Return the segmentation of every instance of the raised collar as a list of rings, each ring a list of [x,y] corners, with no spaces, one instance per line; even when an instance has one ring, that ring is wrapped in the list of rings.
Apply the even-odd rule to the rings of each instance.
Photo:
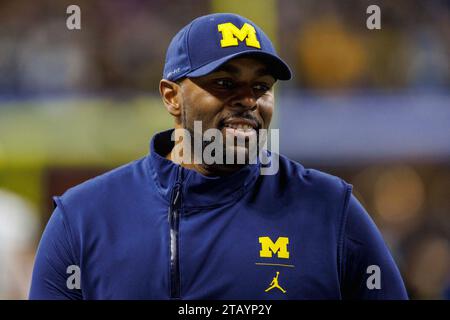
[[[177,180],[181,181],[182,187],[183,207],[188,208],[193,208],[214,207],[223,205],[238,200],[254,184],[260,173],[260,163],[248,165],[233,173],[227,176],[218,176],[212,177],[203,175],[194,170],[187,169],[165,158],[165,155],[169,153],[174,144],[171,140],[171,135],[174,129],[160,132],[154,135],[150,144],[150,152],[147,158],[153,179],[161,196],[168,201],[170,200],[171,192]]]

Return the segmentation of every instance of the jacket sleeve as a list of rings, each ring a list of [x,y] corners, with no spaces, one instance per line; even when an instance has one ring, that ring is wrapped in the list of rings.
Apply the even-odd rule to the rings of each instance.
[[[45,229],[39,244],[35,259],[29,296],[29,300],[54,300],[77,299],[82,299],[81,290],[76,288],[70,289],[67,283],[70,276],[75,274],[69,266],[79,266],[74,256],[73,250],[70,239],[70,232],[64,219],[64,215],[61,208],[56,207]]]
[[[343,279],[343,299],[381,299],[385,300],[392,299],[408,299],[407,293],[399,271],[377,227],[363,207],[355,197],[351,194],[347,208],[347,217],[343,237],[343,251],[342,255]]]

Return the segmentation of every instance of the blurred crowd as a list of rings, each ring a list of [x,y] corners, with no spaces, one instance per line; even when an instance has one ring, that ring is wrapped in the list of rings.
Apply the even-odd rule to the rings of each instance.
[[[280,46],[284,55],[296,67],[296,85],[303,88],[320,89],[374,89],[378,90],[425,89],[448,90],[450,83],[450,2],[443,0],[422,1],[418,0],[383,1],[352,0],[340,1],[317,1],[302,0],[298,1],[281,1],[280,12]],[[366,19],[371,15],[366,13],[366,8],[373,3],[380,7],[381,30],[369,30],[366,26]]]
[[[81,9],[81,30],[67,30],[65,21],[69,16],[65,10],[74,1],[62,1],[40,0],[30,5],[29,1],[20,0],[16,1],[0,0],[0,95],[14,96],[44,94],[62,94],[134,91],[145,91],[156,94],[158,84],[161,77],[166,49],[172,36],[193,17],[208,13],[208,1],[171,1],[171,6],[165,1],[144,1],[140,0],[118,1],[99,0],[95,1],[75,1]]]
[[[142,92],[156,95],[162,72],[166,48],[174,34],[194,17],[211,13],[211,0],[172,0],[169,5],[166,0],[102,0],[52,1],[0,0],[0,110],[4,101],[32,97],[62,95],[131,95]],[[367,0],[297,0],[277,0],[278,29],[276,42],[281,55],[293,68],[294,80],[284,84],[282,90],[329,92],[371,90],[376,92],[407,91],[425,91],[448,95],[450,86],[450,2],[445,0],[423,1],[419,0],[375,1],[381,8],[381,31],[366,29],[366,8],[373,3]],[[356,195],[372,215],[392,250],[404,276],[411,299],[450,299],[450,163],[423,163],[417,160],[415,165],[386,164],[348,169],[329,167],[323,170],[339,175],[354,185]],[[0,189],[0,298],[25,298],[36,244],[49,213],[41,204],[33,204],[14,193]],[[76,3],[81,9],[81,30],[70,31],[66,27],[66,7]],[[0,188],[5,184],[0,173]],[[265,10],[262,0],[258,10]]]
[[[66,7],[73,2],[40,0],[31,5],[25,0],[12,1],[0,0],[0,94],[13,95],[44,93],[84,92],[141,90],[154,93],[161,77],[165,51],[172,36],[193,17],[209,13],[210,5],[208,0],[190,1],[174,0],[168,5],[164,0],[94,1],[80,0],[82,31],[69,31],[66,27]],[[384,89],[423,88],[446,89],[450,83],[449,53],[450,49],[450,3],[444,0],[422,1],[418,0],[376,1],[381,9],[381,31],[366,29],[367,7],[372,3],[366,0],[322,1],[303,0],[295,1],[279,0],[278,5],[279,26],[277,42],[282,54],[294,69],[295,80],[289,84],[298,88],[325,89]]]

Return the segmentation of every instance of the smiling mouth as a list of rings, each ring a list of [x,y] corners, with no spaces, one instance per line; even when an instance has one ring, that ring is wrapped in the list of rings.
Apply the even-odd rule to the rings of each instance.
[[[237,130],[245,132],[248,132],[255,131],[255,130],[252,126],[248,125],[244,125],[240,124],[236,125],[228,124],[224,126],[224,128],[228,128],[230,129]]]
[[[249,138],[253,137],[257,137],[257,130],[255,130],[252,126],[244,125],[236,125],[232,126],[224,126],[223,131],[222,131],[226,139],[232,138],[233,139],[235,144],[240,140],[234,140],[237,139],[244,139],[240,141],[245,141],[245,143],[247,143]]]
[[[252,132],[257,130],[259,126],[257,122],[253,120],[241,118],[234,118],[226,120],[223,124],[224,129],[232,129],[236,131],[245,132],[247,133]]]

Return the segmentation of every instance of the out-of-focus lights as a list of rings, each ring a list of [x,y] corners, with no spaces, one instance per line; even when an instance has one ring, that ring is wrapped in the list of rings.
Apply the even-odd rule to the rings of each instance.
[[[384,170],[375,182],[374,191],[374,205],[378,215],[385,222],[395,224],[406,222],[417,217],[424,202],[425,194],[423,182],[420,177],[411,167],[405,166],[396,166]]]

